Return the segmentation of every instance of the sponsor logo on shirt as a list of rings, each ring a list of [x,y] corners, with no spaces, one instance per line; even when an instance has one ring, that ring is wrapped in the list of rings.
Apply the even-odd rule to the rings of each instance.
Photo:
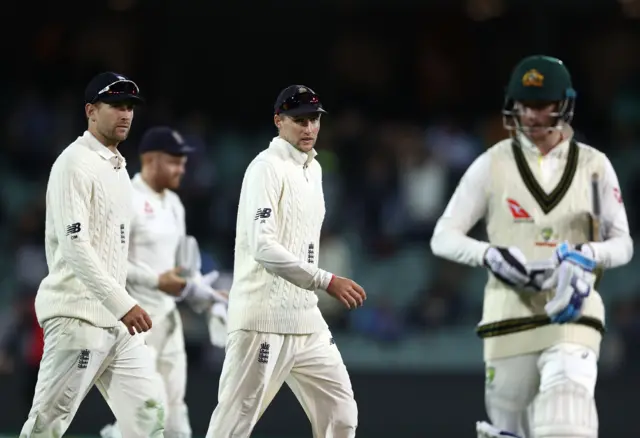
[[[258,208],[258,209],[255,215],[254,220],[256,220],[261,219],[260,223],[265,223],[265,220],[271,216],[272,209],[270,208]]]
[[[533,219],[529,213],[516,201],[514,199],[508,198],[506,201],[511,214],[515,222],[533,222]]]
[[[71,224],[66,227],[66,234],[67,236],[71,236],[71,239],[77,239],[79,232],[80,234],[81,228],[81,224],[78,222]]]

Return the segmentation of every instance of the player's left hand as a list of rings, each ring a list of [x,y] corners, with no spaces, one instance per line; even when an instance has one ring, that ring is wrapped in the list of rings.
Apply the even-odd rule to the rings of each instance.
[[[587,244],[580,244],[573,246],[566,241],[557,246],[554,255],[555,262],[559,265],[563,262],[566,261],[576,265],[589,272],[595,271],[597,264],[595,259],[595,255],[591,247]]]
[[[561,324],[576,321],[581,315],[582,307],[585,300],[589,295],[595,278],[593,273],[568,260],[561,262],[553,276],[557,282],[554,298],[545,305],[545,311],[553,323],[557,323]]]

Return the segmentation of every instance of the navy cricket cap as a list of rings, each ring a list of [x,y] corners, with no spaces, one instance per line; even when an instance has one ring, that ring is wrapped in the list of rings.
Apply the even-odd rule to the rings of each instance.
[[[84,98],[86,103],[106,102],[104,103],[124,102],[129,101],[135,104],[140,104],[145,102],[140,94],[140,90],[136,83],[125,76],[114,72],[103,72],[93,77],[85,89]]]
[[[280,92],[276,100],[274,107],[275,114],[281,114],[291,116],[298,116],[303,114],[318,113],[326,113],[321,103],[317,94],[311,89],[303,85],[291,85]]]
[[[143,136],[139,146],[139,153],[142,154],[146,152],[157,151],[163,152],[175,156],[182,156],[187,155],[195,151],[194,147],[188,145],[180,134],[174,129],[164,126],[159,126],[148,129]]]

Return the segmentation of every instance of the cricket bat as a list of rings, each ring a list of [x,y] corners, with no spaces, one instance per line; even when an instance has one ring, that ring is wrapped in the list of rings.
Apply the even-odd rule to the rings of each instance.
[[[599,242],[603,240],[601,224],[601,207],[599,174],[595,171],[591,177],[592,205],[592,210],[590,214],[590,222],[591,226],[590,233],[590,241],[595,242]],[[603,275],[603,271],[601,267],[596,267],[595,273],[596,277],[595,285],[596,289]]]

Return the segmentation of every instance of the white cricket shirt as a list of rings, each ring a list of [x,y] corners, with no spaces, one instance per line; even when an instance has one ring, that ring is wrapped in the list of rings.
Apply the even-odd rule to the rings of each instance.
[[[47,187],[46,204],[45,248],[49,273],[41,282],[35,301],[35,307],[39,323],[54,317],[71,317],[85,320],[99,327],[113,327],[137,303],[125,290],[130,219],[132,215],[132,190],[124,158],[118,153],[113,153],[87,131],[82,136],[68,146],[55,161],[51,170]]]
[[[132,177],[134,214],[131,227],[127,289],[130,293],[150,315],[153,321],[163,317],[176,308],[176,302],[174,298],[158,289],[158,279],[160,274],[176,267],[176,258],[177,248],[181,237],[186,234],[185,215],[185,209],[177,194],[169,190],[165,190],[161,193],[156,192],[145,182],[139,173]]]
[[[332,274],[318,268],[320,234],[325,212],[321,167],[315,159],[315,150],[305,153],[298,150],[283,139],[277,137],[248,166],[242,184],[238,211],[235,248],[234,276],[229,298],[228,328],[229,332],[241,329],[272,333],[293,334],[313,333],[328,328],[317,306],[316,289],[326,290],[332,278]]]

